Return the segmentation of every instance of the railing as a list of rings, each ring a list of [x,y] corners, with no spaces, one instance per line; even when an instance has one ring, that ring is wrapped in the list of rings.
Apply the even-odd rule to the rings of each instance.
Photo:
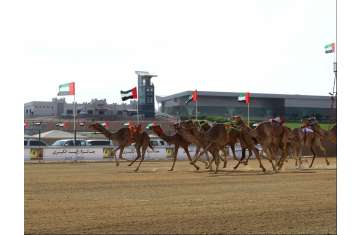
[[[24,161],[79,161],[83,160],[90,161],[108,161],[114,159],[114,152],[115,146],[43,146],[39,147],[24,147]],[[165,160],[173,158],[174,146],[154,146],[154,151],[148,148],[145,154],[144,160]],[[130,160],[133,160],[136,156],[136,151],[134,146],[126,147],[123,153],[123,158]],[[185,152],[181,147],[178,152],[178,160],[186,160],[187,157]],[[196,150],[196,146],[189,146],[189,151],[192,158],[195,154]],[[236,153],[237,157],[241,157],[241,149],[238,144],[236,147]],[[119,157],[119,151],[116,152],[117,157]],[[229,153],[232,156],[231,150]]]

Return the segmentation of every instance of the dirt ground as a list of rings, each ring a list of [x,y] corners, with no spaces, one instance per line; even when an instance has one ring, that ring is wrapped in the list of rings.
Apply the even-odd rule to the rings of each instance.
[[[203,164],[199,163],[201,170],[195,171],[188,161],[178,161],[174,172],[167,172],[171,162],[144,162],[138,173],[133,172],[136,166],[128,167],[126,162],[121,162],[118,168],[113,162],[99,163],[25,164],[25,233],[38,234],[181,234],[304,234],[336,234],[336,159],[330,159],[331,165],[326,167],[324,159],[315,159],[314,169],[295,169],[293,160],[285,163],[286,169],[277,174],[272,173],[270,165],[264,160],[265,167],[269,170],[265,174],[261,172],[256,161],[252,160],[248,166],[241,165],[236,171],[232,170],[233,162],[229,162],[228,167],[215,175],[204,170]]]

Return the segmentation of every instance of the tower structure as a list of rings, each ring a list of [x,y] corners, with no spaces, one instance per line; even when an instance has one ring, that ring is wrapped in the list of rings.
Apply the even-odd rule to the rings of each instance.
[[[153,118],[155,115],[155,110],[154,91],[154,86],[150,79],[153,77],[157,77],[157,75],[150,74],[149,72],[143,71],[135,71],[138,77],[138,106],[139,114],[143,115],[146,118]]]

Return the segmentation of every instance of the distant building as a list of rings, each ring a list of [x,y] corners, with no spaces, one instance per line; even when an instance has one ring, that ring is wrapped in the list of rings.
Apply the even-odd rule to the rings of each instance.
[[[280,116],[284,117],[287,120],[300,120],[303,116],[315,114],[320,120],[329,120],[336,115],[336,110],[331,108],[332,105],[331,96],[290,95],[280,94],[274,94],[252,93],[250,100],[250,118],[253,120],[264,120],[271,117]],[[238,102],[237,99],[240,93],[228,92],[217,92],[199,91],[198,106],[198,116],[222,116],[229,117],[235,115],[240,115],[247,118],[247,104]],[[192,91],[183,92],[164,97],[157,97],[157,101],[160,103],[160,112],[166,113],[178,117],[195,117],[195,103],[193,102],[185,105],[185,100],[191,95]]]
[[[90,102],[76,103],[76,111],[78,116],[86,118],[97,117],[123,117],[130,116],[136,113],[136,101],[131,101],[130,105],[113,103],[114,104],[108,104],[105,99],[92,99]],[[46,116],[63,117],[73,116],[74,108],[73,103],[66,103],[65,98],[58,99],[53,97],[52,101],[35,101],[29,102],[24,104],[24,117],[42,117]]]

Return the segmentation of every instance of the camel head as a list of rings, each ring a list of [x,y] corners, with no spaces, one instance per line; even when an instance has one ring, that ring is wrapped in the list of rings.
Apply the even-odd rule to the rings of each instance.
[[[100,128],[104,128],[103,127],[101,124],[97,123],[92,123],[94,124],[90,124],[89,127],[90,128],[97,130]]]
[[[173,124],[174,129],[177,130],[181,129],[180,122],[177,122]]]

